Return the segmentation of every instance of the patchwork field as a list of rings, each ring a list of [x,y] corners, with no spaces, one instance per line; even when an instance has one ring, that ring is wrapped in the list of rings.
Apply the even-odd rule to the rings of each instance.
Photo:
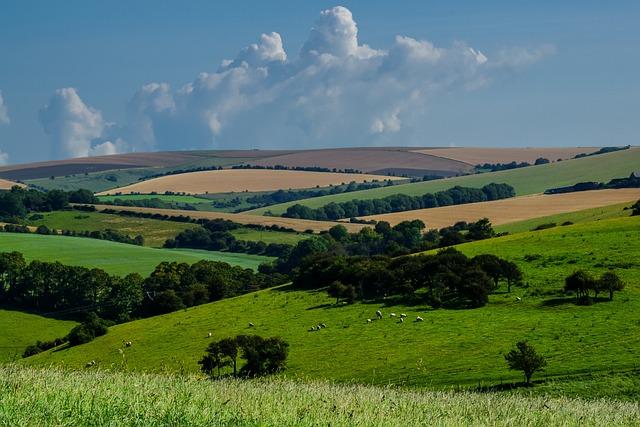
[[[599,190],[549,195],[540,194],[493,201],[442,207],[368,216],[360,218],[366,220],[387,221],[392,225],[408,220],[420,219],[430,228],[440,228],[452,225],[456,222],[461,221],[471,222],[486,217],[496,226],[509,223],[582,210],[601,207],[618,203],[632,202],[640,199],[640,189]]]
[[[572,159],[577,155],[582,153],[587,154],[597,151],[600,147],[577,147],[559,148],[549,147],[505,148],[464,147],[454,148],[441,148],[425,149],[415,150],[419,153],[442,157],[474,165],[487,163],[494,164],[496,163],[525,162],[532,164],[539,158],[545,158],[553,162],[559,159],[564,160]]]
[[[19,360],[25,348],[39,340],[44,341],[52,340],[59,337],[65,336],[76,324],[76,322],[70,321],[52,319],[33,314],[10,310],[4,310],[0,309],[0,329],[2,332],[0,335],[0,363]]]
[[[0,233],[0,252],[17,251],[23,253],[27,260],[58,261],[64,264],[83,266],[90,268],[100,268],[112,274],[125,275],[132,272],[137,272],[146,277],[161,261],[171,261],[193,263],[203,259],[215,261],[220,261],[246,268],[256,269],[261,263],[273,261],[273,258],[255,255],[208,251],[157,249],[88,238],[11,233]]]
[[[301,232],[308,230],[316,232],[324,231],[329,229],[339,223],[328,221],[318,221],[266,216],[260,216],[242,213],[238,214],[221,212],[213,212],[182,210],[148,208],[119,206],[99,205],[95,205],[97,210],[112,209],[120,211],[126,211],[146,213],[165,215],[178,216],[182,215],[197,219],[227,219],[242,224],[250,224],[267,226],[276,225],[292,229]],[[355,232],[360,230],[364,226],[360,224],[341,223],[351,232]]]
[[[209,342],[208,331],[215,339],[249,332],[267,336],[281,336],[291,345],[287,377],[322,378],[340,381],[437,387],[491,385],[519,380],[521,375],[506,369],[502,355],[518,340],[527,339],[549,360],[546,372],[537,378],[550,378],[633,370],[637,365],[640,337],[636,332],[640,305],[640,217],[630,217],[514,235],[463,245],[459,248],[467,254],[492,253],[514,261],[522,268],[526,284],[509,294],[501,292],[492,295],[486,307],[469,310],[432,310],[420,305],[387,305],[374,303],[335,307],[325,292],[294,291],[286,287],[267,290],[113,327],[108,334],[86,345],[38,355],[24,362],[33,365],[63,364],[70,368],[82,368],[87,360],[96,360],[99,366],[142,371],[197,372],[197,361]],[[615,268],[628,286],[611,301],[588,306],[577,306],[560,292],[566,275],[577,268],[599,273]],[[391,312],[406,313],[411,319],[420,314],[426,321],[400,323],[386,316]],[[366,319],[372,317],[378,308],[386,314],[383,320],[367,324]],[[124,359],[118,350],[123,340],[132,340],[133,346],[126,349]],[[308,333],[308,327],[325,322],[328,328]],[[336,352],[335,348],[346,348],[350,351]]]
[[[438,180],[398,185],[349,193],[326,196],[275,205],[246,212],[257,215],[262,215],[266,212],[270,212],[274,215],[282,215],[290,205],[299,204],[313,208],[320,207],[332,202],[344,202],[356,199],[362,200],[380,198],[394,194],[421,195],[446,190],[457,185],[477,188],[490,183],[507,183],[514,187],[518,196],[540,193],[549,188],[571,185],[581,182],[590,181],[604,182],[614,178],[627,177],[633,172],[637,170],[640,164],[640,147],[633,147],[626,150],[594,156],[542,165],[503,171],[448,178]]]
[[[292,189],[309,188],[318,186],[323,187],[355,181],[359,183],[367,181],[391,179],[400,179],[398,178],[372,175],[282,170],[236,169],[194,172],[156,178],[108,191],[100,194],[110,194],[149,193],[153,192],[162,193],[167,191],[194,194],[252,191],[266,191],[282,189]]]
[[[12,187],[18,185],[16,186],[24,187],[24,185],[22,184],[7,180],[3,179],[0,179],[0,190],[10,190]]]

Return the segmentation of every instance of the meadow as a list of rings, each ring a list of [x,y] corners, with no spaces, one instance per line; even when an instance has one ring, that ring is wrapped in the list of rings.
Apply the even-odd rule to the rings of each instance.
[[[82,346],[42,354],[26,360],[27,364],[45,366],[53,364],[81,369],[89,360],[96,360],[99,367],[154,372],[197,372],[197,362],[210,340],[246,333],[283,337],[290,345],[288,377],[367,383],[381,385],[390,384],[436,388],[490,386],[521,380],[520,373],[507,370],[502,356],[519,340],[528,340],[549,362],[546,371],[533,379],[548,379],[616,372],[630,372],[638,368],[637,355],[640,350],[640,336],[636,333],[640,303],[640,218],[631,217],[518,234],[462,245],[459,249],[468,254],[493,253],[517,262],[524,271],[525,285],[507,293],[503,289],[491,296],[488,306],[476,309],[459,310],[433,309],[420,304],[405,305],[395,300],[339,306],[324,291],[310,292],[293,290],[285,286],[229,299],[173,313],[114,326],[108,334]],[[561,294],[564,278],[579,267],[598,274],[613,267],[627,283],[627,288],[611,301],[588,306],[576,306],[573,298]],[[399,322],[387,316],[391,312],[406,313],[410,320],[420,314],[425,322]],[[374,317],[376,309],[381,309],[386,318],[369,324],[366,320]],[[310,326],[326,323],[327,329],[308,333]],[[123,339],[134,343],[123,355],[120,351]]]
[[[68,372],[56,369],[41,370],[7,366],[0,369],[0,425],[103,425],[108,424],[146,426],[182,425],[201,426],[221,425],[252,426],[276,425],[281,426],[368,426],[375,425],[398,426],[425,425],[444,426],[465,424],[474,425],[502,425],[525,426],[560,425],[566,426],[635,425],[640,415],[638,402],[622,402],[607,400],[593,400],[470,393],[409,391],[392,387],[371,387],[356,385],[337,385],[324,382],[298,382],[289,380],[269,379],[246,381],[230,379],[212,382],[194,376],[134,375],[102,371]]]
[[[273,258],[255,255],[208,251],[157,249],[88,238],[15,233],[0,233],[0,251],[4,252],[17,251],[23,253],[27,260],[58,261],[64,264],[82,266],[90,268],[100,268],[111,274],[125,275],[132,272],[137,272],[144,276],[148,275],[160,263],[164,261],[171,261],[193,263],[203,259],[208,260],[225,262],[245,268],[256,269],[261,263],[273,261]]]
[[[540,193],[547,189],[575,184],[579,182],[592,181],[604,182],[615,178],[628,177],[632,171],[636,171],[640,162],[640,147],[634,147],[629,149],[611,153],[547,164],[503,171],[462,176],[422,182],[405,184],[390,187],[386,187],[308,199],[247,211],[248,214],[262,215],[266,212],[276,215],[283,214],[290,205],[299,204],[313,208],[321,207],[331,202],[344,202],[356,199],[362,200],[380,198],[395,194],[405,194],[414,196],[446,190],[457,185],[478,188],[490,183],[507,183],[514,187],[518,196]]]
[[[0,329],[2,332],[0,335],[0,363],[3,363],[20,359],[23,352],[28,345],[35,344],[36,340],[45,341],[52,340],[59,337],[65,336],[76,324],[76,322],[71,321],[48,318],[33,314],[10,310],[6,310],[0,309]]]

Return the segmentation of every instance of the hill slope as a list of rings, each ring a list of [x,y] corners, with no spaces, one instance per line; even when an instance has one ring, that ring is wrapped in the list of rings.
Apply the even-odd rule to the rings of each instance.
[[[457,185],[471,187],[480,187],[489,183],[507,183],[514,187],[518,196],[540,193],[549,188],[570,185],[585,181],[608,181],[613,178],[629,176],[631,172],[636,171],[640,166],[640,147],[634,147],[629,149],[606,154],[529,167],[497,172],[479,174],[415,183],[373,189],[296,201],[249,211],[247,213],[261,215],[268,211],[276,215],[283,214],[290,205],[300,204],[314,208],[320,207],[332,202],[343,202],[357,199],[361,200],[379,198],[395,194],[420,195],[445,190]]]
[[[123,340],[132,341],[134,346],[125,349],[124,362],[127,369],[151,371],[198,371],[197,361],[210,341],[208,331],[216,339],[243,333],[255,333],[264,336],[281,336],[290,343],[289,375],[347,381],[439,386],[455,384],[493,384],[520,379],[519,374],[506,370],[502,355],[518,340],[527,339],[550,360],[546,375],[552,376],[634,368],[640,347],[640,335],[637,330],[640,315],[640,217],[631,217],[526,233],[463,245],[459,248],[467,254],[494,253],[517,262],[524,271],[527,287],[515,289],[512,294],[501,293],[491,296],[489,306],[471,310],[429,310],[421,305],[386,307],[377,303],[335,307],[324,292],[304,292],[283,288],[267,290],[152,318],[115,326],[104,336],[89,344],[36,356],[26,362],[35,365],[61,364],[78,369],[94,358],[101,366],[122,366],[123,358],[119,351]],[[565,276],[579,267],[600,273],[614,267],[628,283],[627,288],[611,302],[579,307],[558,295]],[[419,313],[426,321],[398,323],[387,315],[391,312],[407,313],[410,321]],[[366,324],[379,307],[385,315],[385,319]],[[308,333],[308,327],[325,322],[327,329]],[[527,254],[535,255],[530,263],[524,260]]]
[[[230,264],[255,269],[262,263],[271,261],[273,258],[254,255],[207,251],[157,249],[88,238],[11,233],[0,233],[0,251],[4,252],[15,251],[22,252],[27,260],[59,261],[64,264],[84,266],[90,268],[101,268],[109,273],[123,275],[133,272],[137,272],[144,276],[149,274],[161,261],[171,261],[193,263],[203,259],[226,262]]]

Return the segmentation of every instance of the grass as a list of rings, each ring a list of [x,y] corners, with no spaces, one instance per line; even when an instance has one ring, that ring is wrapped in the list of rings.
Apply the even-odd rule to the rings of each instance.
[[[81,231],[96,231],[108,229],[113,229],[133,237],[141,234],[145,239],[145,246],[162,247],[166,240],[174,237],[184,230],[196,227],[198,225],[179,222],[121,216],[96,212],[74,211],[57,211],[41,214],[45,217],[41,220],[29,221],[29,225],[37,226],[45,225],[51,229]]]
[[[260,230],[249,228],[239,228],[230,232],[237,240],[254,241],[261,241],[267,244],[275,243],[295,245],[300,241],[304,240],[310,237],[310,235],[302,233],[265,230]]]
[[[77,324],[71,321],[57,320],[36,315],[16,311],[0,309],[0,347],[0,363],[6,362],[19,359],[27,346],[33,344],[37,341],[47,341],[64,336]]]
[[[99,202],[112,202],[118,199],[126,201],[127,200],[142,200],[159,199],[165,202],[184,204],[194,204],[207,203],[212,204],[206,198],[189,195],[144,194],[134,194],[128,195],[106,195],[98,196]]]
[[[515,188],[517,195],[523,195],[539,193],[549,188],[564,186],[586,181],[596,181],[603,182],[614,178],[625,177],[637,169],[640,162],[640,148],[636,147],[630,149],[606,154],[523,168],[497,172],[487,173],[394,186],[295,201],[253,210],[246,212],[258,215],[262,215],[268,212],[277,215],[283,214],[290,205],[301,204],[313,208],[317,208],[332,202],[344,202],[356,199],[369,199],[380,198],[395,194],[420,195],[431,192],[446,190],[456,185],[472,187],[480,187],[492,182],[510,184]]]
[[[132,272],[137,272],[144,276],[148,275],[161,261],[171,261],[193,263],[203,259],[226,262],[246,268],[257,269],[258,265],[264,262],[270,262],[272,258],[254,255],[207,251],[157,249],[88,238],[60,236],[48,236],[33,234],[0,233],[0,251],[17,251],[23,253],[27,260],[56,261],[66,264],[83,266],[91,268],[100,268],[112,274],[125,275]]]
[[[264,336],[282,336],[291,346],[288,374],[308,379],[328,379],[337,381],[434,387],[492,385],[520,380],[520,374],[507,370],[502,355],[521,339],[529,340],[549,361],[547,371],[537,378],[557,378],[615,371],[629,371],[637,368],[637,355],[640,350],[640,335],[636,332],[640,321],[640,218],[632,217],[571,226],[532,233],[524,233],[460,246],[467,254],[494,253],[517,262],[524,270],[527,285],[508,294],[503,290],[492,296],[487,307],[470,310],[433,310],[421,305],[396,305],[391,301],[336,307],[324,292],[295,291],[285,287],[262,291],[169,314],[114,326],[108,334],[86,345],[35,356],[27,363],[39,365],[58,364],[80,369],[89,360],[95,359],[101,367],[121,367],[122,357],[118,350],[123,340],[135,343],[126,350],[125,368],[137,371],[197,372],[197,361],[210,341],[208,331],[217,339],[244,333],[254,333]],[[588,306],[576,306],[571,299],[558,294],[565,277],[579,267],[598,273],[615,268],[627,283],[627,288],[611,301]],[[426,321],[400,323],[386,316],[391,312],[406,313],[410,320],[420,314]],[[374,317],[378,308],[385,314],[385,319],[367,324],[366,319]],[[328,328],[308,333],[309,327],[325,322]],[[538,255],[532,262],[523,260],[526,254]]]
[[[635,402],[621,402],[606,400],[585,401],[581,399],[447,392],[419,392],[387,387],[370,387],[354,385],[338,385],[321,382],[304,383],[281,379],[208,381],[195,377],[175,377],[159,375],[133,375],[95,370],[68,372],[56,369],[42,370],[9,366],[0,369],[0,425],[127,425],[152,426],[179,425],[205,426],[216,425],[255,426],[275,425],[282,426],[304,426],[329,425],[333,426],[502,425],[525,426],[561,425],[565,426],[636,425],[640,415],[640,406]]]
[[[517,233],[532,230],[538,226],[544,224],[555,223],[559,226],[566,222],[570,222],[578,224],[615,218],[627,217],[631,215],[631,210],[624,210],[633,203],[622,203],[603,207],[587,209],[579,211],[535,218],[501,225],[494,227],[497,232],[502,232]]]

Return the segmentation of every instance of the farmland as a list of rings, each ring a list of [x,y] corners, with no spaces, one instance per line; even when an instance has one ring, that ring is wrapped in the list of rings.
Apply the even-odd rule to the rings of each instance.
[[[18,186],[23,186],[25,185],[21,184],[11,181],[3,179],[0,179],[0,190],[8,190],[17,185]]]
[[[125,275],[132,272],[137,272],[144,276],[149,274],[160,262],[167,261],[194,263],[202,259],[225,262],[247,268],[257,269],[258,265],[273,259],[255,255],[229,253],[225,252],[158,249],[87,238],[60,236],[47,236],[31,234],[0,233],[0,252],[17,251],[23,253],[27,260],[58,261],[64,264],[82,266],[90,268],[100,268],[111,274]]]
[[[509,236],[462,245],[460,249],[466,254],[492,253],[514,261],[523,269],[526,284],[509,294],[501,292],[492,295],[486,307],[470,310],[431,309],[420,305],[392,305],[369,303],[335,307],[326,293],[276,288],[112,327],[108,334],[86,345],[35,356],[26,362],[36,365],[62,364],[71,368],[81,368],[87,360],[95,359],[102,366],[121,366],[122,358],[118,351],[122,340],[132,340],[135,345],[126,350],[126,368],[138,371],[198,371],[197,361],[208,342],[207,331],[216,339],[252,331],[264,336],[282,335],[291,345],[287,374],[310,379],[329,379],[342,382],[354,381],[375,384],[395,384],[435,387],[491,385],[518,380],[519,374],[506,370],[502,356],[517,340],[526,339],[548,358],[549,364],[542,378],[557,378],[615,371],[629,371],[637,367],[636,355],[640,347],[635,331],[640,300],[640,259],[640,217],[607,220]],[[562,297],[563,277],[580,267],[597,274],[614,267],[627,283],[627,288],[610,302],[586,306],[574,305],[573,299]],[[365,321],[378,309],[388,312],[406,312],[411,319],[420,314],[426,321],[400,323],[387,317],[369,324]],[[308,333],[308,326],[326,322],[327,329]],[[318,354],[332,354],[332,358],[318,359]],[[349,348],[344,352],[335,352],[335,348]],[[254,322],[255,328],[248,328],[248,322]],[[525,255],[534,255],[528,262]]]
[[[524,162],[532,164],[539,158],[545,158],[552,162],[559,160],[557,159],[566,160],[571,159],[580,154],[591,154],[600,148],[594,147],[543,148],[541,147],[534,148],[530,147],[524,148],[497,148],[475,147],[460,147],[458,148],[437,148],[416,150],[416,152],[455,160],[473,165],[488,163],[493,164],[497,163]]]
[[[456,222],[461,221],[472,222],[485,217],[489,219],[496,226],[509,223],[594,208],[598,208],[618,203],[631,202],[640,199],[640,189],[619,189],[615,190],[600,190],[549,195],[532,195],[494,201],[464,204],[464,205],[442,207],[368,216],[360,218],[366,220],[386,221],[393,225],[403,221],[418,219],[423,221],[429,228],[440,228],[452,225]]]
[[[134,192],[143,193],[163,193],[167,191],[194,194],[253,191],[267,191],[279,189],[321,187],[351,182],[361,182],[377,180],[394,179],[398,178],[361,174],[298,171],[286,170],[237,169],[195,172],[160,177],[112,190],[101,194],[112,194],[119,193],[126,194]]]
[[[2,330],[2,334],[0,334],[0,363],[4,363],[9,361],[18,360],[27,346],[33,344],[38,340],[43,341],[52,340],[59,337],[65,336],[76,324],[76,322],[43,317],[38,315],[14,311],[0,309],[0,330]]]
[[[320,207],[332,202],[344,202],[356,199],[362,200],[380,198],[394,194],[421,195],[445,190],[457,185],[478,188],[490,183],[507,183],[514,187],[518,196],[540,193],[549,188],[564,186],[586,181],[594,181],[603,182],[614,178],[627,177],[631,172],[636,171],[640,162],[640,147],[634,147],[627,150],[548,164],[503,171],[463,176],[423,182],[413,183],[343,194],[320,197],[281,204],[253,210],[246,212],[257,215],[263,215],[266,211],[276,215],[283,214],[290,205],[299,204],[313,208]]]

